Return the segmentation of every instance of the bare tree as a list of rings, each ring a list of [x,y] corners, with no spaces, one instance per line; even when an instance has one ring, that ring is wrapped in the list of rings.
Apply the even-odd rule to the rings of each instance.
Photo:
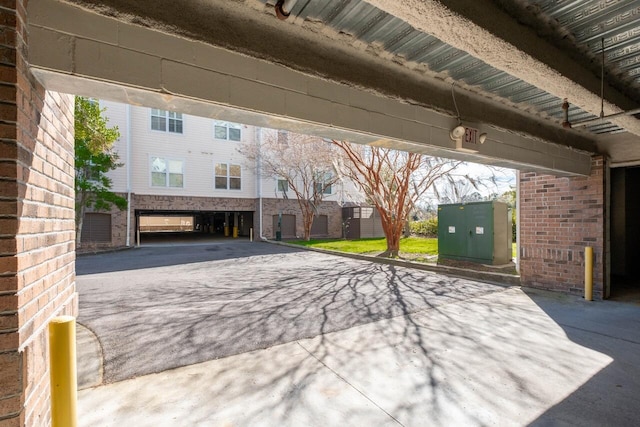
[[[508,169],[487,165],[463,163],[457,171],[446,176],[435,185],[427,196],[430,196],[436,199],[441,203],[464,203],[487,200],[493,200],[498,198],[500,194],[508,183],[513,181],[514,176],[512,171]],[[464,171],[463,174],[457,172]]]
[[[304,239],[309,241],[314,218],[317,213],[317,207],[340,179],[334,167],[336,151],[332,143],[317,137],[299,134],[264,130],[262,138],[254,143],[245,143],[238,149],[247,159],[258,164],[262,176],[286,181],[287,188],[295,194],[302,214]],[[281,191],[285,195],[284,189],[276,189]]]
[[[443,203],[463,203],[483,200],[483,197],[479,190],[479,183],[475,180],[467,177],[467,179],[457,179],[452,177],[450,180],[446,180],[445,184],[439,189],[434,188],[434,192],[437,196],[439,201]]]
[[[461,162],[421,155],[416,153],[404,152],[380,147],[364,146],[334,140],[333,144],[341,149],[348,160],[342,162],[341,172],[349,179],[356,183],[379,212],[387,246],[384,256],[398,257],[400,241],[406,222],[418,199],[440,179],[451,174]]]

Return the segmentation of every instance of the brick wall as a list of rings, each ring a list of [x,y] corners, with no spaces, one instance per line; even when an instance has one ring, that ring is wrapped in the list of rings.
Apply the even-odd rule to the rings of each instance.
[[[208,211],[253,211],[255,208],[255,199],[225,198],[177,196],[144,195],[134,194],[132,203],[133,209],[154,210],[161,210]]]
[[[84,252],[90,251],[96,249],[103,248],[122,247],[126,246],[127,218],[128,209],[120,210],[114,204],[109,211],[96,211],[99,212],[111,215],[111,242],[94,242],[82,241],[79,247]],[[135,217],[132,209],[130,228],[135,228]],[[132,229],[130,245],[134,245],[134,233]],[[91,213],[95,211],[92,208],[87,208],[85,213]],[[115,193],[127,199],[127,193]]]
[[[135,210],[201,211],[223,211],[254,212],[254,226],[256,238],[259,232],[258,213],[258,199],[213,198],[182,196],[166,196],[133,194],[131,200],[131,219],[130,244],[135,246]],[[296,215],[297,234],[303,236],[303,229],[300,209],[296,200],[269,199],[265,198],[263,202],[263,235],[268,238],[274,237],[272,216],[280,213]],[[127,210],[122,211],[114,208],[109,212],[112,216],[112,243],[99,243],[83,244],[83,248],[94,248],[114,246],[126,246],[126,230]],[[325,201],[318,208],[319,215],[328,215],[328,225],[329,237],[342,237],[342,229],[341,208],[338,203]],[[124,198],[127,194],[121,194]]]
[[[2,2],[0,9],[0,426],[45,426],[50,424],[47,323],[55,315],[77,313],[77,297],[75,292],[74,259],[73,143],[73,100],[71,96],[46,92],[29,74],[25,60],[27,49],[25,24],[26,10],[22,1]]]
[[[532,173],[520,173],[520,268],[522,284],[527,286],[544,288],[582,294],[584,289],[584,248],[591,245],[594,249],[594,297],[603,297],[605,232],[604,161],[602,157],[595,157],[592,162],[592,171],[590,177],[557,177]]]
[[[275,232],[273,229],[273,215],[284,214],[291,214],[296,216],[296,234],[301,237],[304,235],[304,230],[301,211],[297,200],[293,199],[281,200],[283,199],[263,199],[263,237],[270,239],[275,238]],[[322,201],[317,208],[319,215],[327,215],[328,219],[328,237],[338,238],[342,236],[342,209],[337,202],[327,201]]]

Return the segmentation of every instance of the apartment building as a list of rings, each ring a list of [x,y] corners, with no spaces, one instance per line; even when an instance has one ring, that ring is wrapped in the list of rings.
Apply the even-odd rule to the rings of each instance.
[[[98,246],[132,246],[144,241],[154,233],[188,233],[193,236],[248,237],[272,239],[276,237],[276,231],[280,230],[282,238],[294,238],[303,234],[301,213],[296,198],[277,177],[258,176],[258,164],[242,155],[238,149],[241,143],[258,141],[273,130],[150,108],[105,101],[100,101],[101,108],[105,108],[109,126],[118,126],[121,136],[114,146],[122,166],[108,174],[113,181],[112,190],[128,199],[128,207],[125,211],[89,212],[85,214],[82,236],[83,245]],[[359,201],[359,195],[352,184],[341,182],[325,190],[324,200],[318,208],[312,229],[312,237],[341,237],[343,232],[342,219],[342,206]]]

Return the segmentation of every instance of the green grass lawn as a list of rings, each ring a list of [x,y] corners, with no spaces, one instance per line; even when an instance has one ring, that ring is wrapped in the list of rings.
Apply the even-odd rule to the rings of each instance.
[[[306,241],[293,241],[290,242],[304,246],[334,250],[338,251],[363,254],[372,253],[379,253],[386,250],[386,242],[385,238],[370,238],[368,239],[347,240],[339,239],[322,239]],[[402,238],[400,244],[400,253],[406,253],[428,255],[437,255],[438,251],[438,241],[434,238],[430,238],[408,237],[409,238]]]
[[[365,254],[372,253],[380,253],[386,250],[386,243],[385,238],[371,238],[367,239],[348,240],[340,239],[313,239],[309,241],[292,241],[291,243],[309,247],[334,250],[351,253]],[[431,238],[410,237],[401,239],[400,250],[401,253],[419,255],[438,255],[438,238]],[[516,244],[513,242],[512,251],[514,259],[516,255]]]

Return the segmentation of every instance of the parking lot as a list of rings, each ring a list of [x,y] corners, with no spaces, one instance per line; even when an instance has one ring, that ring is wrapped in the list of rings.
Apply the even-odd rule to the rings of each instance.
[[[153,247],[79,258],[77,283],[80,294],[80,322],[96,333],[104,356],[104,384],[79,392],[80,425],[87,426],[220,426],[435,425],[634,426],[640,417],[636,399],[640,388],[640,367],[636,358],[640,347],[640,306],[615,302],[586,302],[575,296],[489,284],[432,273],[262,243],[226,241],[202,245]]]
[[[418,311],[503,290],[503,287],[404,268],[383,265],[268,244],[223,240],[200,245],[151,247],[79,258],[77,262],[77,284],[80,295],[79,322],[95,332],[102,344],[104,355],[104,382],[111,382],[284,343]]]

